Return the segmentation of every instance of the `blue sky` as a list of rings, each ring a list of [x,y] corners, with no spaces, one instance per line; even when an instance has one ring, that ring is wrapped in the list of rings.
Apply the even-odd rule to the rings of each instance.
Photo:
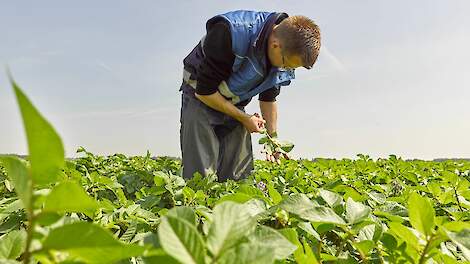
[[[470,157],[470,22],[468,1],[376,1],[296,1],[296,5],[286,6],[287,1],[46,1],[1,1],[0,6],[0,65],[9,65],[16,80],[43,114],[52,122],[63,139],[67,155],[74,156],[77,148],[82,145],[92,152],[103,154],[122,153],[133,155],[143,154],[149,149],[153,154],[179,156],[179,121],[180,95],[178,91],[182,73],[182,60],[204,34],[206,20],[216,14],[236,9],[276,11],[305,15],[315,20],[322,30],[322,50],[318,61],[313,70],[298,69],[297,78],[289,87],[284,87],[278,99],[280,138],[295,142],[294,156],[307,158],[320,157],[353,157],[360,152],[379,158],[394,154],[407,158]],[[27,149],[19,113],[10,87],[3,72],[0,76],[0,153],[26,153]],[[260,112],[256,99],[246,108],[249,113]],[[253,135],[256,156],[261,157],[257,143],[258,135]]]

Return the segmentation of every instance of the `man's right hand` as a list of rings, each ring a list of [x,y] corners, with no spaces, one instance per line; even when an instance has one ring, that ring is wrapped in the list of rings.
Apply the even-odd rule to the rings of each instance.
[[[261,132],[264,127],[264,125],[266,122],[262,117],[255,113],[254,115],[247,115],[245,119],[244,119],[242,123],[247,130],[251,133],[256,132],[258,133]]]
[[[244,112],[236,107],[230,102],[226,99],[218,92],[208,95],[203,95],[195,94],[196,98],[203,102],[205,104],[214,109],[218,111],[226,114],[234,118],[243,124],[246,129],[251,133],[256,132],[261,132],[266,122],[259,114],[249,115]]]

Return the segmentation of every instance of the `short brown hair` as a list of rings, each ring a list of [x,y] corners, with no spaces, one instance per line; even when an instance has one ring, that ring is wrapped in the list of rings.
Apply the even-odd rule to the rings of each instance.
[[[311,68],[317,59],[321,45],[320,30],[318,26],[310,19],[307,17],[298,15],[296,16],[291,16],[285,19],[277,26],[273,32],[280,41],[283,49],[286,54],[293,56],[293,55],[300,56],[305,68]]]

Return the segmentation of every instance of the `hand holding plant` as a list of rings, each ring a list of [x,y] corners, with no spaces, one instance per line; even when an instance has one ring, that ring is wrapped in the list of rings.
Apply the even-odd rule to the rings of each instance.
[[[250,133],[257,132],[261,133],[261,131],[264,127],[264,125],[266,122],[259,114],[255,113],[255,114],[247,116],[247,118],[242,122],[244,126]]]
[[[280,158],[283,157],[286,159],[290,159],[288,153],[293,149],[294,145],[293,143],[286,141],[282,141],[277,138],[277,134],[275,131],[271,136],[265,127],[260,133],[264,135],[260,140],[259,138],[259,144],[263,144],[264,148],[262,152],[266,154],[266,160],[280,164]]]

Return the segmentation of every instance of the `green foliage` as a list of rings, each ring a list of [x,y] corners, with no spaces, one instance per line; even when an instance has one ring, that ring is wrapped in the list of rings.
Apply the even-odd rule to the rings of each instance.
[[[413,228],[414,228],[426,236],[431,236],[434,228],[435,222],[435,213],[433,208],[431,204],[428,199],[422,197],[416,193],[412,193],[409,199],[409,216],[410,222]]]
[[[0,157],[0,159],[3,163],[9,173],[14,188],[19,198],[22,202],[25,208],[31,208],[31,200],[32,184],[31,179],[28,175],[28,169],[26,165],[22,161],[15,157]]]
[[[190,222],[187,218],[183,217],[180,218],[169,214],[162,219],[159,229],[159,236],[163,249],[170,255],[183,263],[191,263],[195,264],[204,263],[205,259],[205,243],[201,236],[198,232],[194,224]]]
[[[210,225],[207,242],[209,251],[211,252],[215,259],[217,259],[225,252],[239,243],[242,238],[254,230],[256,222],[256,218],[252,217],[245,205],[231,202],[224,202],[214,208],[212,223]]]
[[[49,123],[41,116],[16,84],[12,82],[25,125],[30,155],[27,160],[6,156],[0,157],[0,263],[138,263],[470,263],[470,163],[463,161],[430,162],[426,161],[405,161],[393,155],[386,159],[373,160],[366,155],[358,155],[358,159],[343,159],[287,160],[280,165],[256,160],[254,172],[246,180],[218,183],[216,173],[204,177],[197,173],[192,180],[184,180],[181,176],[181,161],[166,157],[152,158],[148,152],[145,156],[129,157],[120,154],[104,157],[79,149],[80,158],[65,161],[60,138]],[[275,137],[262,139],[260,143],[271,144],[271,150],[286,153],[292,149],[287,143],[283,146]]]
[[[109,232],[94,224],[85,222],[78,222],[59,227],[52,230],[43,242],[42,251],[55,251],[68,253],[71,259],[82,261],[89,263],[113,263],[121,259],[141,255],[145,249],[137,245],[126,245],[116,240]]]
[[[360,222],[369,216],[370,212],[371,212],[370,208],[360,203],[354,201],[349,197],[346,202],[346,218],[350,224],[355,224]]]
[[[14,259],[18,258],[25,249],[26,243],[26,232],[23,230],[16,230],[4,235],[0,237],[0,259]]]
[[[45,200],[43,212],[80,212],[85,214],[92,219],[95,211],[99,207],[97,202],[88,196],[81,186],[75,182],[71,181],[64,181],[53,187],[51,191],[47,196]]]

